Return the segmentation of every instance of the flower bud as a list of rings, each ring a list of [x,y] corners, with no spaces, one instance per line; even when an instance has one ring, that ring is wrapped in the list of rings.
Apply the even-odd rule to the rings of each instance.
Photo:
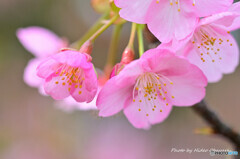
[[[109,0],[91,0],[91,4],[94,10],[99,13],[106,13],[109,9],[110,11],[110,4]]]
[[[134,51],[130,48],[126,48],[123,53],[122,56],[121,62],[116,64],[113,69],[110,75],[110,79],[111,78],[117,75],[121,72],[124,67],[132,61],[134,60]]]

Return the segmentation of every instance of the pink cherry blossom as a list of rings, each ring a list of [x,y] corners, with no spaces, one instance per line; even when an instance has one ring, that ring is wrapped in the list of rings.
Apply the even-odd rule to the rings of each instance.
[[[90,61],[91,57],[87,54],[72,50],[64,50],[59,53],[51,56],[44,61],[38,66],[37,71],[37,75],[45,80],[44,83],[44,89],[46,93],[56,100],[60,100],[66,98],[71,95],[77,102],[91,102],[96,95],[98,83],[97,82],[97,76],[93,65]]]
[[[59,52],[60,49],[65,48],[67,47],[67,43],[64,39],[57,36],[56,34],[49,30],[41,27],[34,26],[32,27],[22,28],[17,30],[17,36],[22,45],[31,53],[36,57],[32,59],[31,59],[25,69],[24,74],[24,79],[25,83],[32,87],[34,87],[38,88],[40,93],[43,95],[47,95],[45,92],[43,87],[44,79],[41,78],[37,76],[36,70],[39,64],[44,60],[50,56],[55,54]],[[69,97],[65,99],[56,103],[56,106],[61,109],[65,111],[82,110],[92,109],[96,109],[96,99],[89,103],[83,102],[84,103],[79,103],[75,101],[72,97]]]
[[[66,47],[67,46],[67,42],[59,37],[54,33],[47,29],[41,27],[33,26],[32,27],[22,28],[17,30],[17,36],[22,45],[31,53],[35,56],[35,58],[29,61],[29,62],[25,69],[24,74],[24,80],[29,86],[38,88],[41,93],[43,80],[36,75],[36,69],[43,59],[47,58],[47,57],[56,53],[62,48]]]
[[[197,23],[199,17],[208,16],[214,13],[223,12],[221,11],[226,11],[228,7],[232,4],[233,0],[115,0],[116,5],[121,8],[120,12],[120,16],[125,19],[136,23],[147,24],[150,30],[160,41],[165,43],[169,42],[173,39],[179,40],[183,39],[190,34],[194,29]]]
[[[178,50],[177,54],[187,57],[191,62],[199,67],[204,73],[207,77],[209,82],[217,82],[221,79],[223,74],[228,74],[234,72],[239,62],[239,50],[238,45],[233,36],[228,32],[233,30],[231,29],[236,29],[240,27],[239,15],[240,12],[230,11],[217,14],[201,19],[192,35],[181,41],[177,41],[170,43],[161,45],[162,48],[169,47],[173,49]],[[240,8],[239,5],[240,3],[235,3],[231,8]]]
[[[181,106],[190,106],[198,102],[204,98],[205,94],[205,87],[207,84],[207,80],[200,69],[194,65],[189,63],[186,59],[177,56],[167,50],[159,49],[153,49],[148,51],[138,60],[134,61],[129,64],[116,76],[110,79],[105,85],[100,92],[97,101],[97,106],[100,111],[99,115],[104,117],[113,115],[124,109],[124,113],[130,122],[137,128],[149,128],[151,124],[155,124],[161,122],[167,118],[172,109],[172,105]]]

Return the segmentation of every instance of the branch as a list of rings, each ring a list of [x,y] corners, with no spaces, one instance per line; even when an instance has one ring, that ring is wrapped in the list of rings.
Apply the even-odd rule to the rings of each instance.
[[[221,120],[217,115],[215,112],[208,108],[208,107],[205,101],[204,100],[197,104],[192,107],[194,111],[198,114],[209,124],[216,134],[218,134],[229,140],[230,142],[234,144],[234,145],[240,154],[240,134],[238,133],[227,125],[221,121]]]

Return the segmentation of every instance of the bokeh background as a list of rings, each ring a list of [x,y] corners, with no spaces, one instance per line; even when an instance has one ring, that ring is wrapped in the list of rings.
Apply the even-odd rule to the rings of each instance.
[[[209,153],[175,153],[171,152],[172,148],[187,148],[191,149],[200,148],[208,149],[212,148],[219,149],[233,149],[228,141],[218,136],[208,136],[195,134],[194,130],[198,128],[207,127],[201,118],[195,114],[191,108],[175,108],[167,120],[163,123],[155,125],[149,131],[135,129],[127,120],[121,112],[114,117],[104,118],[99,118],[96,111],[76,111],[71,113],[67,113],[54,106],[54,101],[48,97],[41,96],[36,88],[31,88],[23,82],[23,71],[28,62],[33,56],[22,47],[16,37],[16,29],[29,26],[41,26],[52,30],[57,34],[63,37],[67,37],[71,43],[81,37],[96,20],[99,16],[91,7],[89,0],[0,0],[0,159],[114,159],[176,159],[187,159],[228,158],[224,156],[210,157]],[[239,120],[240,104],[240,69],[237,69],[235,73],[230,75],[226,75],[219,83],[211,84],[207,87],[207,94],[206,99],[209,104],[219,115],[223,120],[237,130],[240,131]],[[103,68],[106,60],[106,55],[110,41],[111,29],[102,35],[95,45],[93,56],[93,60],[96,67]],[[124,26],[121,38],[121,44],[119,50],[119,58],[128,40],[130,25],[128,24]],[[240,32],[236,30],[233,34],[240,43]]]

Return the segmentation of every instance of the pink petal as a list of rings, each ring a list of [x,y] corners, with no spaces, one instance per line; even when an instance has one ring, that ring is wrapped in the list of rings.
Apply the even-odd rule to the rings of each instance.
[[[176,4],[172,6],[170,5],[168,0],[163,0],[165,1],[160,1],[159,4],[153,3],[150,8],[149,11],[147,19],[147,23],[150,30],[160,41],[166,43],[170,42],[173,38],[176,38],[176,40],[180,40],[183,39],[189,35],[194,29],[197,23],[197,18],[195,14],[191,12],[188,12],[185,8],[185,3],[181,3],[181,11],[179,12]]]
[[[37,68],[37,76],[45,79],[49,77],[52,74],[58,69],[59,65],[56,61],[51,58],[46,58],[48,59],[43,60],[39,65]]]
[[[83,82],[82,88],[74,88],[73,86],[74,91],[72,92],[71,93],[72,97],[78,102],[86,102],[88,103],[92,101],[95,96],[97,92],[97,87],[91,90],[87,90],[86,88],[86,84]]]
[[[201,61],[201,59],[197,53],[194,49],[191,49],[188,53],[188,55],[186,56],[190,61],[192,63],[199,67],[203,72],[207,78],[208,80],[208,82],[217,82],[222,78],[222,74],[215,66],[214,68],[214,64],[211,61],[206,64]]]
[[[52,60],[53,59],[60,63],[69,65],[70,66],[75,67],[79,67],[84,69],[88,69],[92,68],[92,64],[88,61],[88,56],[86,54],[78,52],[79,51],[68,50],[66,51],[64,51],[57,54],[53,56],[52,55]]]
[[[148,106],[150,105],[145,105],[139,106],[139,104],[138,102],[134,102],[133,103],[132,98],[129,98],[126,103],[125,105],[129,105],[124,109],[124,114],[125,114],[129,121],[134,127],[138,128],[149,129],[152,124],[154,124],[162,122],[168,117],[172,109],[172,106],[166,106],[163,102],[159,101],[158,106],[154,111],[151,109],[154,109]],[[162,112],[159,111],[161,110]],[[139,110],[140,108],[140,112]]]
[[[24,71],[24,78],[25,84],[26,82],[29,86],[34,87],[40,87],[41,84],[43,84],[43,79],[38,77],[37,74],[37,70],[36,70],[38,66],[41,62],[41,60],[37,58],[30,60]]]
[[[17,36],[19,40],[22,44],[28,51],[32,53],[37,57],[48,57],[48,56],[58,52],[59,49],[66,46],[65,42],[52,32],[44,28],[38,27],[30,27],[26,28],[22,28],[17,30]]]
[[[123,87],[127,87],[131,86],[135,84],[136,80],[137,77],[148,69],[150,69],[145,61],[136,60],[132,62],[124,67],[124,68],[116,77],[116,81],[115,79],[116,85]]]
[[[153,49],[149,50],[146,52],[144,54],[141,58],[143,59],[147,59],[152,72],[159,73],[160,73],[163,75],[170,75],[175,76],[185,74],[187,70],[182,68],[186,68],[189,67],[190,64],[184,59],[175,55],[175,54],[170,51],[165,49],[157,48],[158,49]]]
[[[221,13],[212,15],[212,16],[207,17],[200,20],[199,25],[199,26],[203,25],[212,24],[212,23],[219,26],[226,28],[231,27],[234,21],[238,16],[239,18],[239,14],[232,12],[223,12]]]
[[[97,106],[100,111],[99,112],[99,116],[101,116],[105,117],[113,115],[117,113],[123,109],[126,99],[130,97],[132,95],[133,85],[132,87],[130,86],[127,87],[121,86],[116,85],[117,80],[117,76],[111,78],[104,86],[100,92],[98,97],[97,100]]]
[[[97,92],[98,84],[96,72],[95,73],[94,67],[92,63],[88,64],[91,65],[91,68],[84,70],[84,74],[85,80],[83,82],[82,87],[81,89],[78,85],[77,89],[73,87],[74,91],[71,94],[74,99],[79,102],[86,102],[88,103],[92,101],[95,96]]]
[[[238,15],[238,18],[236,18],[231,26],[229,27],[228,28],[229,31],[232,31],[240,28],[240,18]],[[229,9],[229,12],[231,12],[239,14],[240,12],[240,2],[238,2],[234,3]]]
[[[120,8],[122,8],[119,13],[121,17],[129,21],[135,22],[138,23],[142,23],[142,24],[146,23],[146,17],[150,4],[154,2],[150,0],[118,0],[114,0],[115,4]]]
[[[205,62],[202,62],[201,59],[195,49],[193,49],[188,53],[187,57],[191,62],[199,67],[204,73],[207,77],[209,82],[217,82],[222,78],[222,74],[228,74],[234,72],[234,71],[238,65],[239,61],[239,52],[238,45],[233,37],[229,34],[225,33],[225,35],[222,35],[217,38],[221,38],[224,42],[220,44],[215,42],[214,46],[211,46],[215,49],[213,50],[208,50],[212,58],[204,56]],[[217,52],[217,55],[215,55],[215,52]],[[213,59],[216,62],[212,62]],[[222,59],[220,61],[219,57],[220,58]],[[215,51],[218,50],[219,48],[219,51]],[[229,42],[226,41],[230,40],[229,41]]]
[[[207,80],[201,70],[194,65],[189,65],[189,67],[181,68],[187,70],[185,74],[180,76],[168,76],[168,77],[173,83],[174,84],[170,87],[169,92],[174,99],[171,100],[171,103],[176,106],[191,106],[201,101],[205,96],[205,88],[203,88],[207,86]]]
[[[196,3],[193,9],[194,9],[196,14],[200,17],[203,17],[211,15],[215,13],[217,13],[225,11],[230,7],[233,2],[233,0],[200,0],[202,1],[197,0],[195,1]]]
[[[53,76],[53,75],[46,81],[45,81],[44,85],[44,89],[46,93],[52,97],[53,99],[57,100],[61,100],[69,96],[70,94],[69,89],[69,85],[67,83],[67,78],[64,80],[63,81],[61,76]],[[57,81],[57,85],[56,83]]]

